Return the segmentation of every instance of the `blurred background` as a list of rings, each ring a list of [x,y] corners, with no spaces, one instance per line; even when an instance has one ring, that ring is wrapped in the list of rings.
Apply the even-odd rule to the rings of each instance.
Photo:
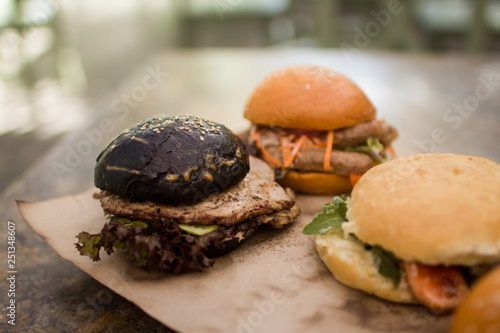
[[[500,54],[500,0],[494,0],[264,0],[106,0],[0,0],[0,191],[4,189],[65,134],[80,127],[90,114],[99,109],[95,107],[104,96],[115,88],[145,59],[155,52],[186,48],[332,48],[355,52],[359,50],[390,50],[401,52]]]

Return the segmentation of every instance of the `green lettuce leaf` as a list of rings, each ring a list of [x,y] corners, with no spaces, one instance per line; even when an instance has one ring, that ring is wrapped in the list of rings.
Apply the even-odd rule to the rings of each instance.
[[[370,137],[369,139],[368,137],[366,144],[353,147],[346,148],[346,151],[350,151],[362,153],[369,155],[374,161],[381,162],[385,162],[387,158],[385,158],[380,154],[384,148],[379,139]]]
[[[339,228],[343,222],[347,221],[346,215],[347,209],[347,197],[348,196],[344,195],[334,197],[332,203],[329,203],[322,206],[322,212],[315,214],[311,222],[303,228],[303,233],[308,235],[321,234],[325,234],[333,228]]]
[[[75,246],[81,255],[90,257],[94,261],[100,261],[99,251],[103,250],[109,255],[118,250],[124,254],[138,267],[147,271],[152,270],[158,270],[166,272],[180,273],[182,271],[200,271],[205,268],[213,265],[215,257],[220,255],[217,250],[224,250],[226,242],[239,238],[239,243],[250,236],[258,227],[258,222],[250,220],[230,226],[208,227],[214,230],[200,235],[194,235],[181,230],[181,225],[173,221],[153,221],[133,220],[113,215],[98,234],[91,234],[82,232],[76,236],[78,240]]]
[[[75,244],[79,252],[83,255],[88,256],[94,261],[100,260],[99,253],[101,246],[102,235],[98,234],[94,234],[92,235],[87,232],[80,232],[77,236],[79,242]]]
[[[100,261],[99,253],[102,248],[109,255],[119,248],[138,267],[148,271],[152,269],[177,273],[185,269],[194,270],[199,270],[213,265],[213,261],[205,256],[203,247],[198,244],[197,237],[181,232],[177,223],[170,222],[149,224],[145,221],[139,220],[131,220],[119,217],[112,217],[109,222],[105,224],[100,233],[96,234],[90,234],[82,231],[77,237],[78,241],[75,245],[80,254],[89,257],[94,261]]]
[[[378,270],[379,274],[392,280],[394,287],[397,288],[401,279],[401,271],[399,268],[399,263],[402,261],[391,252],[385,250],[379,246],[374,246],[372,247],[364,247],[371,251],[375,257],[375,265],[378,266]]]

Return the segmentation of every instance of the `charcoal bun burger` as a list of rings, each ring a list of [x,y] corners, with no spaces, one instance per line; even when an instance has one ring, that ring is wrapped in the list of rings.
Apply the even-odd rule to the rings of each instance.
[[[284,189],[274,181],[272,169],[263,161],[249,155],[244,142],[225,126],[212,121],[189,115],[160,115],[143,121],[123,131],[97,157],[94,173],[94,183],[100,190],[98,195],[102,207],[109,220],[98,234],[80,233],[76,245],[79,252],[97,261],[102,247],[109,255],[119,248],[139,267],[148,270],[170,271],[176,273],[186,270],[199,270],[214,264],[213,258],[235,249],[256,230],[259,225],[266,224],[279,228],[293,221],[300,211],[295,204],[293,192]]]
[[[376,110],[370,101],[357,85],[343,75],[328,68],[311,65],[297,65],[283,68],[272,73],[259,84],[250,96],[245,107],[244,116],[254,124],[250,131],[250,141],[254,153],[262,158],[274,167],[280,183],[301,192],[319,194],[332,194],[347,193],[352,190],[352,186],[362,174],[375,165],[391,158],[394,154],[391,144],[398,134],[395,128],[376,118]]]
[[[315,245],[320,257],[338,281],[352,287],[391,301],[405,303],[421,303],[436,312],[450,312],[463,301],[474,281],[495,264],[500,262],[500,165],[487,159],[461,155],[436,153],[415,155],[392,160],[372,168],[364,174],[354,188],[351,197],[335,197],[332,203],[323,209],[303,231],[307,234],[314,234]]]

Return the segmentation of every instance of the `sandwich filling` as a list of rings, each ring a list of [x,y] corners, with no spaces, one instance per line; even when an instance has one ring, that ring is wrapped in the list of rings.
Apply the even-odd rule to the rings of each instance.
[[[469,290],[470,285],[492,267],[492,265],[482,265],[471,267],[460,266],[428,265],[420,262],[403,260],[393,253],[378,245],[368,244],[359,239],[355,234],[347,232],[343,229],[343,223],[347,222],[348,198],[344,196],[336,196],[332,202],[323,206],[321,212],[315,215],[312,221],[304,228],[303,233],[310,235],[317,235],[317,237],[337,235],[360,245],[371,254],[373,265],[377,267],[378,274],[391,281],[394,288],[398,288],[404,281],[414,298],[434,311],[439,313],[451,311],[462,302]]]
[[[295,170],[301,172],[317,172],[332,173],[343,176],[350,176],[354,182],[359,178],[355,175],[361,175],[376,164],[384,162],[395,155],[391,143],[398,135],[395,128],[378,120],[373,120],[360,123],[350,127],[327,131],[301,130],[258,125],[254,125],[250,132],[250,143],[255,152],[275,168],[278,177],[285,175],[288,170]]]

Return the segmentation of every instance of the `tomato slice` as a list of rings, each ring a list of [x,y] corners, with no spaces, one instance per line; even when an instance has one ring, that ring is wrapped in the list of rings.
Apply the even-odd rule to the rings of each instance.
[[[351,183],[353,187],[354,187],[362,176],[363,175],[360,175],[350,174],[349,177]]]
[[[462,303],[469,290],[464,278],[459,269],[455,267],[439,266],[433,266],[425,265],[415,262],[403,262],[403,266],[409,286],[415,297],[424,305],[428,307],[435,312],[449,312]]]

